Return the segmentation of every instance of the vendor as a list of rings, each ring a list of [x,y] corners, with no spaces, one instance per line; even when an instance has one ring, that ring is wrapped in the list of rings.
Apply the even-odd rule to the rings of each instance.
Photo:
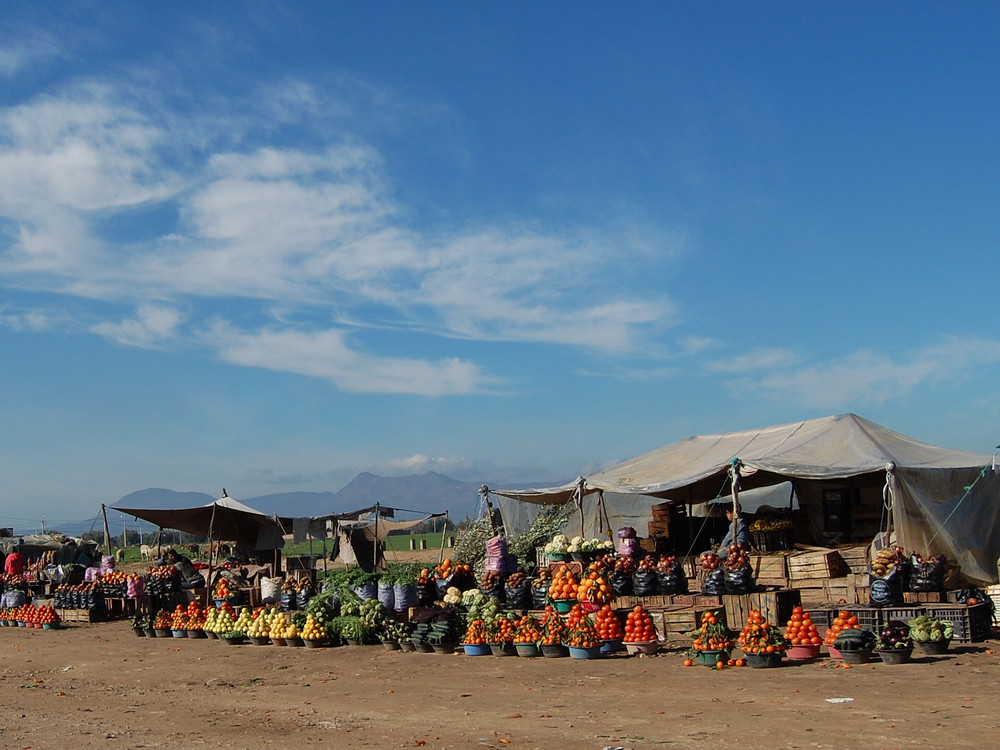
[[[19,551],[13,551],[7,555],[4,564],[4,572],[9,576],[23,576],[25,568],[25,558]]]
[[[727,532],[722,541],[718,553],[721,558],[725,559],[727,553],[728,547],[734,543],[738,543],[745,549],[750,549],[750,539],[748,526],[741,513],[738,505],[735,514],[732,505],[726,506],[725,515],[728,523]],[[734,516],[736,520],[734,525]]]
[[[181,588],[185,590],[206,587],[206,582],[203,576],[194,566],[190,559],[171,548],[166,552],[166,563],[172,565],[178,570],[181,580]]]

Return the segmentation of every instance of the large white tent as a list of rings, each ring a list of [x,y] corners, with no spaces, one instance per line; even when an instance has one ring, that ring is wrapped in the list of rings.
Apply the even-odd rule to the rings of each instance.
[[[791,480],[815,537],[821,537],[823,517],[822,491],[826,487],[864,488],[869,495],[885,496],[901,546],[930,555],[942,553],[960,563],[964,576],[980,582],[996,582],[1000,550],[1000,477],[997,472],[996,456],[953,450],[921,443],[851,413],[745,431],[686,438],[559,487],[524,490],[490,489],[495,495],[533,503],[562,503],[575,499],[580,502],[593,493],[644,496],[693,504],[713,500],[722,491],[735,464],[739,472],[741,488],[750,489]]]

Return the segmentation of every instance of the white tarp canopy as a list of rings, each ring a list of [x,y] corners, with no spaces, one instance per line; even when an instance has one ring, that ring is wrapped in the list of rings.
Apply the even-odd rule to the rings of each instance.
[[[593,493],[639,494],[689,503],[704,503],[717,497],[735,459],[739,464],[742,488],[764,487],[791,479],[803,505],[816,496],[815,486],[836,480],[842,487],[848,480],[887,486],[893,503],[893,515],[899,542],[907,549],[930,555],[942,553],[959,562],[966,578],[995,583],[1000,552],[1000,476],[996,473],[996,456],[942,448],[921,443],[851,413],[746,431],[686,438],[560,487],[526,490],[492,490],[493,494],[532,503],[563,503],[582,493],[584,497]]]

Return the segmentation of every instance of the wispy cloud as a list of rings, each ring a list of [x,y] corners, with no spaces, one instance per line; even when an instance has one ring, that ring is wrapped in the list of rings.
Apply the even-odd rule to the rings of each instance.
[[[436,394],[482,392],[496,382],[471,362],[449,357],[434,361],[400,356],[372,356],[347,341],[370,327],[389,327],[447,339],[551,343],[613,353],[633,352],[678,315],[665,294],[624,295],[611,282],[632,241],[637,258],[649,256],[648,233],[620,227],[609,237],[590,227],[550,230],[524,225],[436,227],[432,233],[414,224],[392,197],[391,172],[378,150],[350,130],[312,132],[313,149],[281,147],[270,144],[259,114],[271,111],[273,130],[323,121],[324,96],[312,86],[286,80],[280,99],[275,88],[257,106],[255,118],[197,112],[188,118],[147,92],[108,80],[87,82],[0,111],[0,217],[12,229],[0,249],[0,272],[5,286],[115,302],[163,299],[163,306],[141,306],[134,320],[104,320],[90,329],[128,346],[150,346],[172,339],[183,345],[186,330],[212,330],[197,343],[216,345],[219,357],[251,367],[268,367],[326,379],[347,390]],[[177,221],[142,240],[114,241],[106,226],[137,206],[170,207]],[[220,323],[217,304],[236,299],[258,306],[262,327],[255,331]],[[277,304],[287,316],[326,320],[305,330],[266,318]],[[179,327],[178,308],[191,318],[192,326]],[[335,115],[346,117],[342,102]]]
[[[970,371],[1000,362],[1000,340],[952,337],[918,351],[894,358],[882,352],[861,350],[831,361],[808,365],[798,365],[791,359],[776,372],[770,368],[781,363],[781,358],[760,360],[754,371],[731,383],[733,388],[743,392],[804,405],[834,409],[851,408],[858,404],[879,403],[907,395],[919,387],[964,379]]]
[[[48,60],[62,55],[59,47],[55,40],[46,33],[36,31],[30,34],[25,30],[20,34],[18,39],[0,44],[0,78],[11,78],[33,66],[40,66]]]
[[[160,305],[144,304],[139,307],[134,317],[116,322],[105,322],[94,325],[92,331],[104,337],[122,344],[135,347],[150,348],[161,345],[175,336],[178,326],[184,318],[176,309]]]
[[[285,330],[260,330],[248,333],[238,331],[228,325],[219,323],[203,339],[213,343],[223,360],[242,365],[296,373],[326,379],[347,391],[436,395],[482,392],[491,382],[473,363],[452,359],[436,361],[372,356],[350,348],[347,335],[340,330],[307,331]]]

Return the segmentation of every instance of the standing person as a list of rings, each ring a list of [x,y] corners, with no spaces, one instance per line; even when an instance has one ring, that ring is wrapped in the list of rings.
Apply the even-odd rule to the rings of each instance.
[[[23,555],[19,551],[15,551],[8,554],[4,562],[4,570],[7,575],[14,576],[19,576],[23,575],[25,568],[25,560]]]
[[[166,562],[173,565],[179,572],[181,579],[181,588],[184,590],[206,587],[206,582],[204,576],[196,569],[190,559],[171,548],[166,552]]]

